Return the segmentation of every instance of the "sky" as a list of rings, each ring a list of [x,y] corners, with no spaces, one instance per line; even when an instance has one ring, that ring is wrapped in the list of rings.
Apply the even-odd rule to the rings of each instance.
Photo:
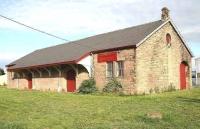
[[[144,23],[155,21],[160,19],[161,11],[161,7],[168,7],[170,11],[170,16],[192,51],[195,57],[200,57],[200,0],[5,0],[0,0],[0,14],[21,22],[25,24],[69,40],[72,41],[103,33],[120,29],[133,26]],[[5,68],[5,65],[33,51],[50,46],[65,43],[65,41],[34,31],[7,20],[0,17],[0,67]]]

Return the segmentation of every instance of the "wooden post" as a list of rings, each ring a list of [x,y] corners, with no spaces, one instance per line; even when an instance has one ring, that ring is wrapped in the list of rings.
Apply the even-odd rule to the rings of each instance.
[[[59,74],[57,88],[58,86],[58,92],[61,92],[60,79],[60,78],[62,74],[61,68],[56,66],[53,67],[58,71]]]
[[[48,72],[49,76],[50,78],[51,76],[51,71],[47,68],[43,68]]]

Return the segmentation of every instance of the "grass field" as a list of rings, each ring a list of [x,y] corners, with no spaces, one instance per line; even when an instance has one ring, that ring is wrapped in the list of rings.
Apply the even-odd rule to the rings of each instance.
[[[135,129],[200,129],[200,88],[196,88],[188,91],[179,91],[167,93],[144,96],[128,96],[106,95],[83,95],[77,94],[55,93],[31,91],[22,91],[0,88],[0,129],[71,129],[75,128],[79,129],[83,128],[84,129],[88,128],[93,129],[126,129],[130,128]],[[159,112],[163,114],[163,119],[152,119],[147,117],[148,112]]]

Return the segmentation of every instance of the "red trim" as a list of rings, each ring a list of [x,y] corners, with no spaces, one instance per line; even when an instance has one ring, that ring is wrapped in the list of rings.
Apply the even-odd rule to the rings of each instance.
[[[97,55],[97,59],[98,63],[104,62],[117,61],[117,52],[108,52],[104,53],[101,53]]]
[[[44,67],[56,65],[65,64],[75,64],[81,60],[89,55],[91,54],[89,53],[94,53],[94,54],[103,52],[114,51],[123,49],[132,48],[136,48],[136,45],[131,45],[127,46],[120,47],[105,49],[92,51],[85,54],[78,59],[76,60],[63,62],[48,64],[39,65],[35,65],[27,67],[13,68],[9,68],[8,66],[7,71],[15,70],[24,69],[30,68],[43,67]]]
[[[39,65],[31,66],[27,67],[13,68],[7,68],[7,71],[16,70],[22,69],[33,68],[42,67],[46,67],[55,65],[66,64],[73,64],[77,62],[75,61],[68,61],[66,62],[62,62],[49,64]]]
[[[126,46],[114,48],[105,49],[92,51],[93,54],[102,53],[102,52],[115,51],[125,49],[132,48],[136,48],[136,45],[128,45],[130,46]]]

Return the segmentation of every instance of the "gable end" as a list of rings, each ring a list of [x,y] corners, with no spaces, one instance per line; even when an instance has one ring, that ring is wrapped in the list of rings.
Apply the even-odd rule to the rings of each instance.
[[[155,33],[168,23],[172,24],[171,25],[174,29],[177,34],[184,45],[191,56],[192,58],[193,56],[193,54],[185,41],[179,31],[175,25],[170,18],[169,20],[168,20],[161,25],[151,33],[142,40],[137,44],[136,43],[136,47],[138,47],[142,44]]]

